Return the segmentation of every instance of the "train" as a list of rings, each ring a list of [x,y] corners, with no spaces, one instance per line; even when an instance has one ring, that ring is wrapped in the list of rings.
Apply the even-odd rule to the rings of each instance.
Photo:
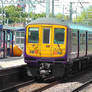
[[[48,76],[53,76],[57,78],[61,78],[65,75],[70,76],[80,71],[83,71],[91,65],[92,61],[92,27],[76,23],[72,23],[68,21],[64,21],[54,18],[40,18],[33,21],[26,26],[25,34],[24,49],[24,62],[28,64],[27,73],[29,76],[33,76],[35,78],[42,78]]]

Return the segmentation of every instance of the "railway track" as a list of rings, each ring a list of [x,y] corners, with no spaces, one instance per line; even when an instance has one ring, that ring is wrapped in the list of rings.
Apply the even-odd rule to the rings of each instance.
[[[27,65],[21,65],[23,66],[19,66],[11,68],[4,69],[0,70],[0,92],[10,92],[7,90],[14,89],[19,86],[29,83],[32,83],[33,82],[32,78],[29,78],[26,73],[26,69]]]
[[[35,80],[30,80],[22,83],[19,83],[10,87],[5,88],[1,90],[0,91],[1,92],[16,92],[14,91],[18,92],[18,90],[17,89],[22,86],[28,85],[30,82],[31,84],[35,82]]]
[[[91,79],[92,78],[92,74],[91,71],[88,71],[84,72],[79,75],[77,75],[77,76],[70,79],[64,80],[66,81],[62,80],[64,81],[60,80],[51,81],[52,79],[49,81],[45,79],[45,81],[38,83],[36,82],[30,85],[28,85],[24,87],[22,87],[18,89],[19,91],[20,92],[71,92],[78,87],[85,83],[86,81]]]
[[[76,85],[75,86],[77,87],[74,87],[74,89],[78,87],[79,84],[77,83],[78,84],[72,83],[76,81],[76,82],[80,81],[79,82],[84,83],[84,81],[83,81],[75,80],[80,78],[81,78],[80,80],[82,79],[83,74],[85,74],[85,72],[83,73],[81,73],[80,77],[78,74],[76,79],[75,78],[68,80],[67,81],[69,82],[64,82],[64,83],[60,80],[57,81],[52,79],[55,79],[52,77],[53,78],[48,78],[46,79],[42,82],[38,83],[34,80],[33,79],[28,77],[26,74],[26,64],[25,66],[17,67],[13,69],[9,69],[0,71],[0,92],[56,92],[56,91],[52,89],[56,89],[54,88],[58,89],[57,86],[58,85],[60,85],[61,89],[60,88],[60,92],[73,92],[68,90],[70,89],[71,90],[70,86]],[[75,92],[79,92],[77,91],[72,91]],[[87,78],[87,76],[84,77]],[[90,76],[91,77],[92,79],[92,76]],[[64,91],[67,90],[69,91]],[[87,70],[86,72],[88,72]]]
[[[60,83],[59,81],[55,81],[51,83],[50,83],[47,85],[41,88],[37,89],[31,92],[41,92],[47,90],[47,89],[52,87]]]
[[[92,87],[92,85],[90,86],[88,85],[92,84],[92,79],[86,82],[82,85],[72,91],[73,92],[81,92],[83,90],[87,90],[82,92],[88,92],[90,91],[87,91],[89,87]]]
[[[19,92],[42,92],[54,86],[59,84],[60,82],[61,84],[61,80],[54,80],[54,78],[50,79],[52,78],[48,79],[49,78],[46,79],[42,82],[38,83],[36,82],[28,86],[21,88],[19,88]]]

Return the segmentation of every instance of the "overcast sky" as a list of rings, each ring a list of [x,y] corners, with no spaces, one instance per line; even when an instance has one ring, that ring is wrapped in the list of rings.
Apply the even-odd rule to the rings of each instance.
[[[83,9],[88,7],[88,6],[92,5],[92,0],[55,0],[54,5],[55,8],[54,11],[55,14],[61,13],[67,15],[69,15],[69,10],[70,2],[73,2],[72,6],[73,8],[74,14],[72,15],[80,14],[80,13]],[[36,5],[36,7],[34,11],[35,13],[39,13],[46,12],[46,4],[45,3],[41,3],[41,4]],[[51,1],[52,3],[52,0],[50,0],[50,14],[52,9],[52,8],[51,4],[52,5]],[[79,1],[83,3],[76,3],[77,2]],[[41,0],[43,1],[45,0]],[[77,10],[77,14],[76,12]],[[38,1],[39,1],[40,0],[38,0]],[[46,0],[45,1],[46,3]],[[75,2],[75,3],[74,3],[74,2]]]
[[[76,14],[79,15],[81,11],[85,8],[86,8],[91,5],[92,5],[92,0],[54,0],[54,14],[56,14],[61,13],[65,15],[69,15],[69,12],[70,2],[73,2],[72,6],[73,8],[72,7],[74,14],[73,13],[74,17]],[[44,3],[39,4],[35,4],[35,9],[32,11],[32,8],[28,9],[28,5],[26,5],[26,11],[29,12],[27,11],[32,12],[30,11],[37,13],[40,13],[45,12],[46,14],[46,0],[37,0],[38,1],[43,1]],[[50,14],[52,10],[52,0],[50,0]],[[82,3],[76,3],[80,1]],[[35,1],[35,0],[31,0],[31,1]],[[19,0],[14,0],[17,1]],[[25,5],[25,2],[24,3]]]

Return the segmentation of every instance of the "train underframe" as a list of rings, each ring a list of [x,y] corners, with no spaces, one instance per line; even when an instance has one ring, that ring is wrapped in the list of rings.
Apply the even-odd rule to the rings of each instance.
[[[27,70],[27,74],[30,76],[37,77],[45,78],[45,77],[49,76],[62,77],[64,75],[65,69],[65,64],[64,64],[61,62],[55,63],[57,62],[45,62],[41,61],[43,62],[40,61],[40,62],[33,64],[35,63],[32,63],[28,64]]]
[[[90,57],[85,57],[77,58],[71,61],[66,63],[62,63],[62,61],[49,62],[45,61],[47,62],[43,61],[36,62],[34,63],[35,62],[28,64],[27,73],[28,75],[33,77],[44,78],[48,76],[53,76],[57,78],[61,78],[65,76],[69,76],[68,77],[72,76],[72,75],[85,70],[91,66],[92,64],[92,57],[88,56]]]

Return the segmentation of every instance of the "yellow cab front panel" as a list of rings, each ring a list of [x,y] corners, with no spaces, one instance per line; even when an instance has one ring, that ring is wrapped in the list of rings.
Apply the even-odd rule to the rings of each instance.
[[[28,25],[26,29],[26,53],[31,56],[38,57],[61,57],[65,55],[66,51],[66,47],[67,33],[67,28],[66,26],[58,25],[54,25],[40,24],[36,25],[38,24],[34,25]]]

